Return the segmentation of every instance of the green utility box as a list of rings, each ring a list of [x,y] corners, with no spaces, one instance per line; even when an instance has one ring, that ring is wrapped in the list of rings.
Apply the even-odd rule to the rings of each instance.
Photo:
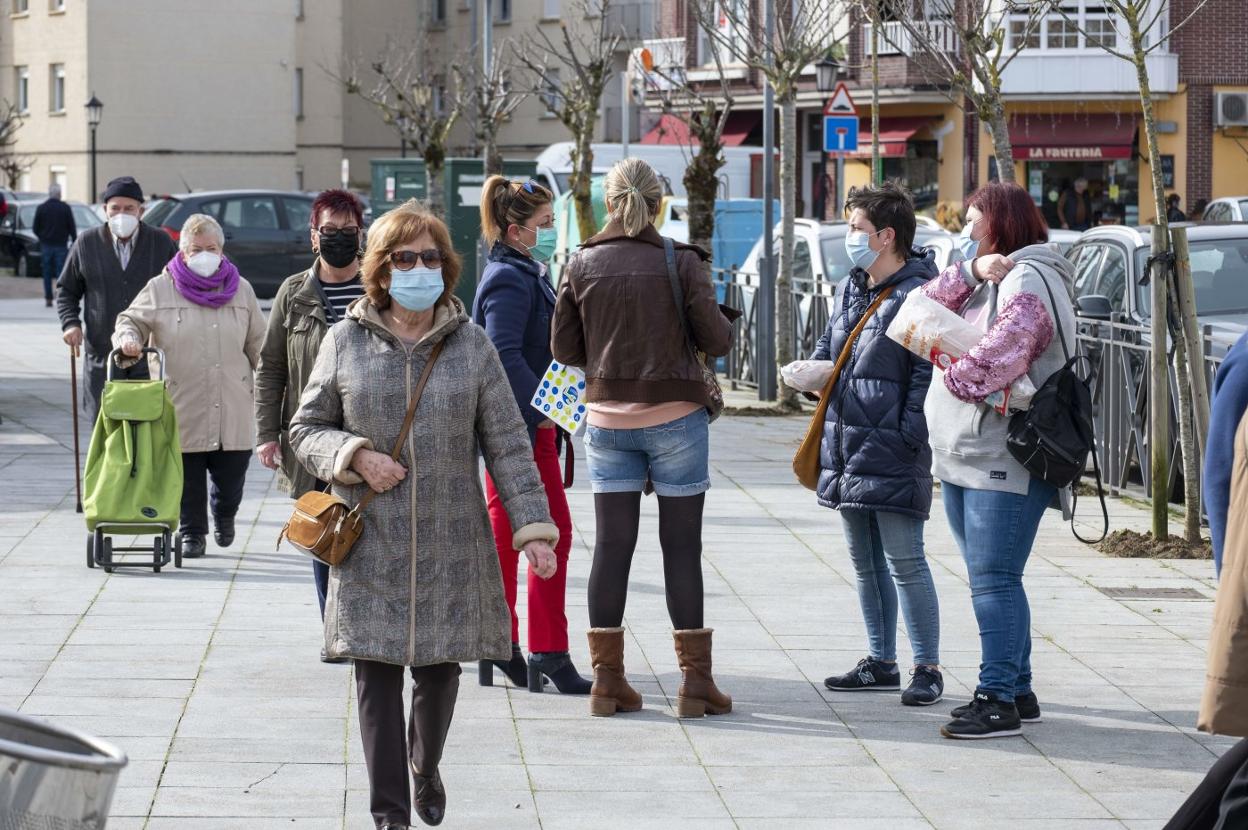
[[[483,264],[479,264],[480,214],[480,200],[485,178],[482,160],[475,158],[448,158],[444,168],[444,197],[446,204],[446,219],[454,247],[463,260],[461,276],[455,293],[470,307],[474,298],[478,275]],[[411,198],[424,201],[427,197],[427,179],[423,159],[373,159],[372,164],[372,190],[371,197],[374,221],[387,211]],[[518,181],[524,181],[536,174],[536,163],[532,161],[504,161],[504,174]]]

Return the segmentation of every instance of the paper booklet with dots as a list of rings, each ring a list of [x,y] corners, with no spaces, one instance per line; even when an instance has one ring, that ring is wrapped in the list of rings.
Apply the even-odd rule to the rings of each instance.
[[[585,374],[581,369],[554,361],[547,369],[531,402],[532,406],[569,433],[575,435],[583,431],[588,417],[588,411],[585,402]]]

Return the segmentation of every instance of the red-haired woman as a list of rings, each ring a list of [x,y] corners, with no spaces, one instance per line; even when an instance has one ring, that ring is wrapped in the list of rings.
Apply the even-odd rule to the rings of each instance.
[[[1040,212],[1025,189],[1014,184],[992,183],[975,192],[968,200],[967,223],[958,242],[966,261],[951,266],[920,290],[987,332],[975,348],[930,384],[925,407],[936,476],[942,481],[942,498],[950,526],[966,561],[981,643],[981,668],[973,702],[954,710],[954,720],[941,729],[948,738],[990,738],[1021,734],[1021,722],[1040,721],[1040,709],[1031,685],[1030,613],[1021,578],[1041,519],[1057,492],[1051,485],[1033,476],[1008,453],[1006,442],[1008,419],[982,402],[1026,374],[1038,388],[1078,348],[1071,294],[1073,271],[1069,262],[1045,243],[1049,233]]]
[[[334,189],[321,192],[312,204],[310,241],[317,258],[309,269],[288,277],[278,289],[268,321],[268,326],[255,382],[255,407],[258,430],[256,453],[264,467],[277,470],[279,487],[295,499],[314,489],[324,489],[325,484],[299,464],[289,446],[288,428],[328,327],[344,317],[348,306],[366,293],[360,277],[363,218],[361,201],[349,191]],[[313,560],[313,570],[321,614],[323,619],[328,585],[329,567]],[[322,662],[338,663],[346,661],[321,652]]]

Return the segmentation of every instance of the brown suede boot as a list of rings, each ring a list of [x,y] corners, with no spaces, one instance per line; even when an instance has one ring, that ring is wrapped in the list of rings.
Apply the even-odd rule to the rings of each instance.
[[[719,715],[731,712],[732,704],[731,697],[721,692],[716,686],[712,676],[712,629],[703,628],[674,631],[675,648],[682,673],[682,682],[678,690],[676,703],[677,715],[681,718],[701,717],[706,714]]]
[[[593,670],[593,681],[589,699],[591,716],[610,716],[618,712],[635,712],[642,708],[642,698],[627,682],[623,665],[624,631],[622,627],[609,628],[593,628],[588,631],[588,639]]]

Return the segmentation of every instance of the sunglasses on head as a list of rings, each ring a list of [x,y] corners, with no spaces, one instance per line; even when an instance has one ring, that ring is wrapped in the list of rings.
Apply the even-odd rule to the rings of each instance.
[[[537,195],[540,185],[532,180],[528,180],[523,185],[519,185],[515,190],[510,191],[506,207],[504,211],[504,215],[509,214],[513,205],[515,200],[521,191],[523,191],[531,195]]]
[[[333,239],[340,236],[349,237],[358,236],[360,228],[353,226],[338,228],[326,226],[316,228],[318,235],[325,239]]]
[[[415,267],[418,261],[423,261],[425,267],[432,269],[439,268],[444,260],[440,251],[436,249],[427,249],[418,252],[406,250],[393,251],[390,255],[390,260],[393,266],[402,271],[410,270]]]

